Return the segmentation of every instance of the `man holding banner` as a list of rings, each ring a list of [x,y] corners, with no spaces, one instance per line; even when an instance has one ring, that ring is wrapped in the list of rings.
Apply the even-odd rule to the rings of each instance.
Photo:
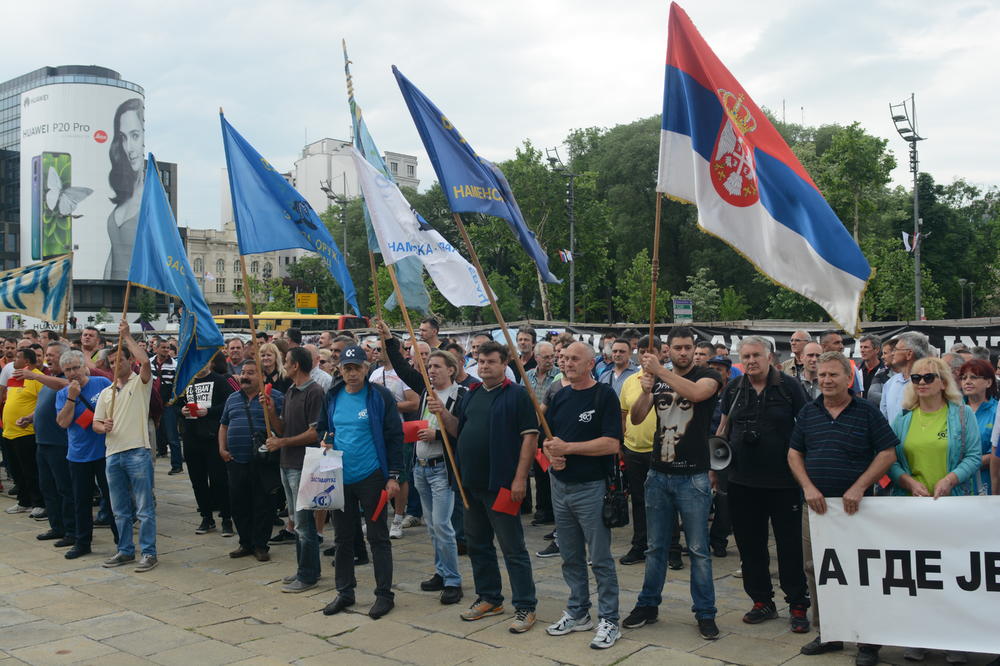
[[[846,514],[852,515],[858,512],[862,497],[872,494],[873,484],[884,475],[896,458],[895,450],[898,440],[885,419],[874,405],[849,390],[854,378],[848,359],[841,352],[825,352],[818,359],[818,374],[821,396],[803,407],[792,431],[788,454],[789,467],[803,490],[805,500],[811,510],[821,515],[826,512],[826,497],[841,497]],[[841,641],[822,642],[819,608],[809,526],[809,510],[802,510],[804,564],[812,602],[812,621],[818,633],[815,639],[801,648],[803,655],[815,655],[843,649]],[[857,666],[873,666],[878,663],[879,645],[858,644]]]

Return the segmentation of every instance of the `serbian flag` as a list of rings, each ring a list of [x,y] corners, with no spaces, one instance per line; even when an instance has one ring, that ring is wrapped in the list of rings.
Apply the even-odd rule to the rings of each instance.
[[[670,11],[657,191],[698,206],[698,226],[729,244],[771,279],[821,305],[844,330],[853,334],[859,331],[859,303],[872,271],[861,251],[788,146],[754,101],[708,46],[684,11],[673,2]]]

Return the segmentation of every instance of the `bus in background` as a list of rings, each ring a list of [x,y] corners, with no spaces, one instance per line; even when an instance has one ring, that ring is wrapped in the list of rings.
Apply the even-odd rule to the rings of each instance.
[[[293,327],[305,333],[323,331],[331,331],[353,329],[365,329],[370,328],[369,318],[352,315],[332,314],[302,314],[295,312],[263,311],[255,314],[254,319],[257,330],[276,331],[283,331]],[[247,314],[215,315],[214,320],[220,329],[249,329],[249,320]]]

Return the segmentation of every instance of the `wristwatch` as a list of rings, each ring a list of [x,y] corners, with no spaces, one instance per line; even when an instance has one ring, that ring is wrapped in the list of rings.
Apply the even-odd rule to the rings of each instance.
[[[388,476],[389,480],[395,481],[398,483],[400,479],[400,474],[397,472],[390,472]]]

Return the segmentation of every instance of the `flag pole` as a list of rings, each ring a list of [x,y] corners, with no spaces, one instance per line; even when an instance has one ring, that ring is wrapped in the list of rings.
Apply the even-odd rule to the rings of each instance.
[[[386,266],[396,294],[398,307],[400,308],[407,330],[411,338],[416,343],[417,339],[406,306],[404,298],[395,273],[394,267],[387,261]],[[464,489],[446,428],[440,423],[440,431],[445,449],[456,480],[465,509],[469,509],[469,503]],[[428,396],[439,399],[431,383],[425,366],[416,344],[414,344],[412,356],[423,379]],[[387,354],[383,347],[383,353]]]
[[[249,326],[251,333],[251,342],[253,345],[257,370],[259,391],[259,395],[264,395],[265,388],[264,383],[264,375],[261,361],[260,350],[257,340],[253,309],[250,293],[249,281],[246,266],[245,256],[240,253],[240,262],[242,277],[242,290],[244,295],[246,306]],[[264,415],[265,427],[268,436],[272,434],[268,408],[262,404],[262,410]]]
[[[123,341],[123,337],[120,333],[115,358],[115,365],[113,371],[113,382],[117,383],[117,371],[121,358],[121,354]],[[127,322],[127,316],[130,293],[132,282],[127,280],[124,299],[122,315],[121,319]],[[116,390],[112,392],[111,418],[114,418],[115,401],[118,391]]]
[[[72,293],[73,283],[72,279],[73,271],[73,265],[74,253],[70,251],[69,285],[65,306],[65,310],[63,318],[62,333],[62,338],[67,339],[68,329],[68,321],[73,303]]]
[[[654,353],[653,341],[655,333],[656,307],[657,284],[659,271],[659,252],[660,238],[662,194],[657,191],[655,202],[654,232],[651,263],[651,297],[649,323],[649,345],[647,351],[649,353]]]
[[[454,220],[462,236],[465,245],[469,253],[493,310],[495,316],[504,334],[505,338],[525,387],[530,387],[527,372],[524,367],[517,349],[511,337],[506,323],[496,301],[495,296],[490,288],[476,252],[461,217],[458,213],[453,213]],[[527,390],[528,394],[539,420],[540,424],[547,439],[551,439],[553,435],[541,409],[536,396],[533,390]]]

